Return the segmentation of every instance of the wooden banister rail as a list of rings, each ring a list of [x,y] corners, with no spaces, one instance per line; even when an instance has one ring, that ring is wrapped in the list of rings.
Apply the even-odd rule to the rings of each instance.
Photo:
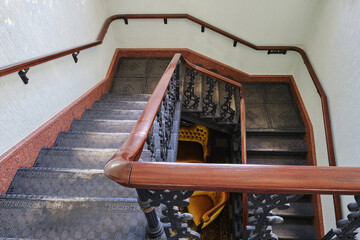
[[[327,99],[326,95],[306,53],[303,49],[295,46],[258,46],[249,42],[230,33],[222,30],[188,14],[118,14],[110,17],[105,21],[97,39],[93,42],[83,45],[35,58],[1,67],[0,68],[0,77],[28,68],[80,51],[102,44],[110,25],[114,20],[121,19],[127,20],[130,19],[187,19],[224,36],[231,39],[236,43],[240,43],[255,50],[262,50],[266,51],[271,50],[282,50],[298,52],[302,58],[307,69],[320,96],[322,107],[325,132],[327,147],[327,151],[329,163],[330,166],[336,166],[330,117]],[[336,216],[337,219],[341,219],[340,197],[334,197]]]

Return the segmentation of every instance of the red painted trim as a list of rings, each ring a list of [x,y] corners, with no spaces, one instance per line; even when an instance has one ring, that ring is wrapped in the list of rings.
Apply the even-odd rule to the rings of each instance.
[[[107,93],[110,87],[113,76],[115,72],[119,57],[118,54],[119,50],[116,50],[109,67],[106,77],[100,82],[53,117],[30,134],[0,157],[0,194],[6,193],[6,192],[19,166],[32,167],[42,147],[53,145],[60,131],[65,131],[69,130],[71,123],[74,118],[80,118],[84,110],[91,107],[94,101],[98,100],[103,93]]]

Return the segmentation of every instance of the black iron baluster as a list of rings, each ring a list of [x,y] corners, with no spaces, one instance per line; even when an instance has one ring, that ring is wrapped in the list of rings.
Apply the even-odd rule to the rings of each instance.
[[[184,107],[187,109],[195,109],[199,106],[200,98],[200,97],[195,95],[194,90],[195,78],[198,73],[192,69],[186,68],[185,71],[186,71],[186,75],[190,78],[187,83],[187,88],[184,92],[185,99],[184,100]]]
[[[223,105],[221,107],[222,112],[221,115],[221,120],[225,122],[229,122],[233,121],[235,116],[235,112],[231,107],[231,103],[232,97],[235,91],[235,89],[233,86],[226,84],[225,85],[225,90],[227,94],[225,97],[225,101]]]
[[[164,231],[164,229],[162,225],[157,216],[154,206],[151,206],[151,201],[146,194],[147,190],[141,189],[136,189],[138,194],[138,203],[141,209],[144,213],[147,220],[146,232],[148,237],[152,239],[158,239],[163,235]]]
[[[360,226],[360,196],[355,196],[355,198],[356,202],[351,202],[353,203],[348,204],[348,209],[352,213],[348,214],[347,218],[341,220],[336,223],[336,228],[330,230],[322,239],[323,240],[332,240],[330,239],[339,240],[356,240],[357,230]]]
[[[206,84],[208,85],[208,89],[206,91],[206,95],[203,100],[203,109],[202,113],[205,115],[212,115],[216,113],[217,106],[215,102],[213,100],[213,96],[214,90],[217,80],[207,76],[206,79]]]
[[[264,193],[260,194],[248,194],[249,206],[249,210],[250,208],[254,209],[254,216],[248,218],[248,225],[246,228],[243,239],[245,240],[249,239],[253,240],[258,239],[278,239],[276,234],[272,233],[272,225],[279,224],[283,222],[283,218],[276,216],[271,216],[273,215],[269,212],[277,207],[280,210],[284,210],[290,207],[290,203],[294,202],[301,198],[304,195],[296,194],[272,194]]]
[[[150,152],[151,154],[150,156],[150,160],[152,163],[155,159],[155,145],[154,128],[154,123],[153,121],[153,125],[150,131],[146,141],[148,149]]]
[[[189,197],[192,195],[193,191],[169,190],[147,190],[143,192],[145,193],[147,199],[150,199],[149,206],[157,207],[163,204],[162,211],[163,216],[160,218],[163,225],[164,229],[167,239],[171,239],[178,240],[185,237],[187,238],[190,237],[195,240],[197,239],[200,240],[200,234],[196,232],[191,230],[188,226],[187,221],[192,220],[192,215],[188,213],[180,213],[178,206],[183,207],[188,206],[189,202]]]

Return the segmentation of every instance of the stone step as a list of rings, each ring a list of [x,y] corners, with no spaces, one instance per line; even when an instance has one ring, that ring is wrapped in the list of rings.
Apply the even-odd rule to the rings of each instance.
[[[60,132],[55,142],[54,147],[64,147],[87,148],[114,148],[119,149],[121,145],[125,142],[129,135],[129,133],[97,133],[91,132],[93,133],[83,132]]]
[[[288,155],[257,155],[248,154],[247,159],[247,163],[250,164],[274,165],[308,165],[307,161],[305,157],[306,156]]]
[[[40,168],[36,167],[30,168],[20,167],[17,172],[6,194],[44,195],[49,196],[80,197],[91,197],[114,198],[137,198],[136,190],[133,188],[127,188],[122,186],[111,180],[105,176],[103,170],[89,169],[80,169],[48,168]]]
[[[98,120],[74,119],[70,128],[70,131],[92,132],[121,133],[127,133],[131,132],[134,127],[135,126],[137,121],[135,120]]]
[[[300,239],[313,240],[317,239],[316,237],[316,233],[314,228],[313,225],[309,224],[308,220],[304,221],[302,225],[299,221],[299,219],[297,219],[293,222],[288,223],[288,219],[287,218],[283,224],[281,224],[272,226],[273,232],[278,235],[279,239],[291,239],[295,240]]]
[[[110,93],[108,94],[104,94],[101,96],[101,100],[110,100],[115,102],[120,101],[148,101],[150,98],[151,94],[140,94],[124,95],[120,94]]]
[[[141,110],[98,110],[86,109],[83,114],[81,119],[91,119],[112,120],[137,120],[140,116],[142,112]]]
[[[277,129],[268,128],[264,129],[258,128],[259,129],[251,128],[247,128],[247,132],[246,130],[247,136],[254,135],[252,136],[267,135],[290,135],[303,136],[306,132],[305,128],[301,128]]]
[[[61,240],[78,239],[145,239],[145,232],[146,220],[135,199],[72,198],[60,197],[32,196],[24,195],[0,195],[0,217],[1,235],[10,238],[51,239],[57,239]]]
[[[281,210],[277,209],[272,210],[272,212],[275,216],[276,215],[284,217],[291,217],[300,218],[298,217],[307,218],[312,218],[314,217],[314,213],[311,202],[293,202],[295,203],[291,203],[289,208],[285,210]]]
[[[105,165],[109,160],[119,149],[102,149],[80,148],[71,148],[49,147],[45,147],[41,149],[34,165],[36,167],[42,167],[65,168],[88,169],[103,169]],[[144,150],[140,158],[146,161],[150,161],[150,151]]]
[[[307,154],[307,147],[302,137],[296,136],[274,136],[268,135],[270,136],[247,136],[247,148],[248,152],[257,153],[261,153],[276,154],[280,153],[287,154]]]
[[[147,103],[148,102],[142,101],[119,101],[115,102],[105,100],[100,101],[95,101],[92,107],[93,110],[143,110],[145,107]]]

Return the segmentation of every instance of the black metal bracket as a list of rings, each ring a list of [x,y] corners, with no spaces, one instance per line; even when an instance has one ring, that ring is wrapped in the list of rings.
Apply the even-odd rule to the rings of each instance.
[[[276,50],[277,49],[273,50],[268,50],[268,54],[281,54],[285,55],[287,51],[288,50],[284,50],[278,49]]]
[[[128,19],[126,18],[124,18],[124,21],[127,26],[128,24]]]
[[[233,46],[234,47],[238,46],[237,45],[237,41],[234,41]]]
[[[24,84],[28,84],[29,79],[26,75],[30,68],[25,68],[27,69],[20,70],[18,73],[20,77],[24,83]]]
[[[79,50],[78,52],[76,52],[72,53],[72,57],[73,57],[75,63],[79,62],[78,61],[78,58],[77,57],[80,52]]]
[[[201,32],[204,32],[205,31],[205,27],[203,26],[201,26]]]
[[[168,19],[164,18],[164,24],[167,24],[167,20]]]

